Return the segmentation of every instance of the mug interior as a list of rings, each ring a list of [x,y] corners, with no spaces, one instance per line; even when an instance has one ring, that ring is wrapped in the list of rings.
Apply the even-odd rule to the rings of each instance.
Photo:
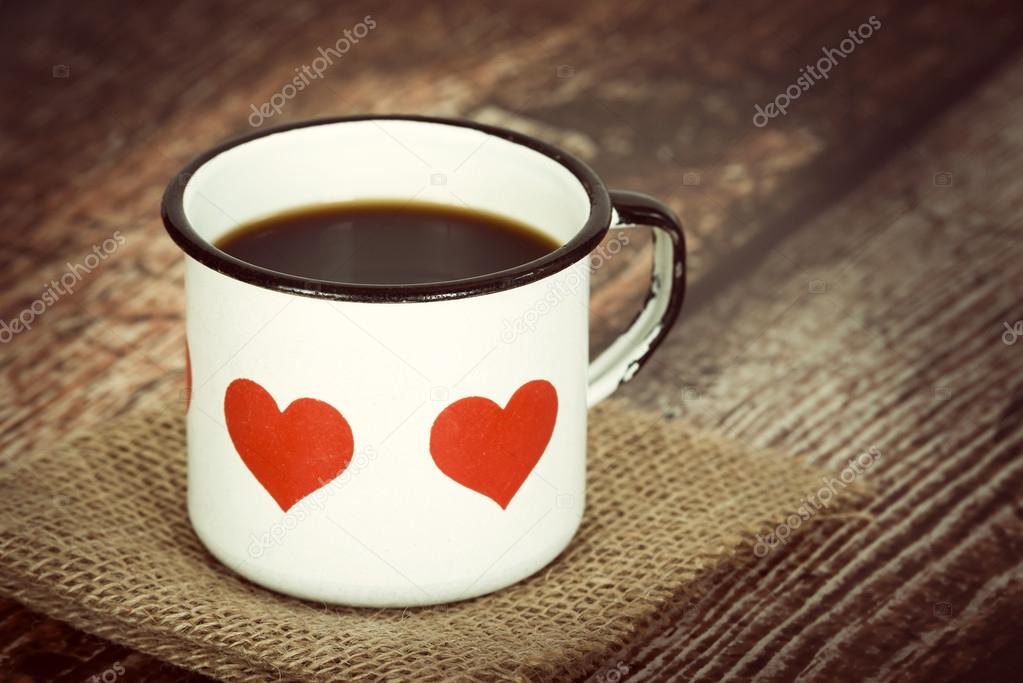
[[[357,298],[387,289],[405,299],[424,297],[479,293],[489,275],[455,282],[464,286],[432,286],[323,283],[279,275],[285,282],[266,280],[268,271],[239,261],[215,248],[213,243],[238,225],[303,206],[358,200],[424,201],[487,211],[524,222],[553,239],[561,248],[536,261],[494,275],[506,274],[505,285],[525,282],[567,266],[586,255],[599,242],[611,219],[606,189],[592,171],[581,162],[558,149],[519,134],[467,122],[421,118],[383,117],[330,120],[261,132],[208,153],[186,168],[183,190],[172,182],[164,199],[164,218],[171,235],[189,254],[220,271],[243,279],[246,270],[256,283],[316,295],[334,294],[336,298]]]
[[[246,142],[214,157],[195,172],[184,190],[184,213],[204,241],[214,242],[237,225],[300,206],[369,199],[426,201],[485,210],[529,223],[563,246],[582,228],[590,212],[590,199],[580,182],[567,169],[542,153],[472,128],[405,120],[362,120],[291,129]]]

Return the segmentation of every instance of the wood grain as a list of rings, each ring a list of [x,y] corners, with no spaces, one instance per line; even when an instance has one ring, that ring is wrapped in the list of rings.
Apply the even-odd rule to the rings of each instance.
[[[1,316],[8,321],[117,230],[126,244],[0,352],[6,402],[0,405],[0,464],[28,449],[46,447],[69,430],[132,410],[138,403],[181,394],[181,258],[158,224],[157,208],[163,185],[191,155],[229,135],[246,131],[250,105],[265,101],[346,28],[372,13],[380,26],[270,123],[341,113],[402,111],[467,116],[530,131],[586,157],[612,186],[644,190],[667,199],[687,223],[695,285],[684,326],[666,354],[630,391],[637,400],[714,424],[744,439],[823,454],[838,462],[856,424],[869,443],[870,426],[901,429],[898,447],[922,437],[973,454],[991,430],[945,442],[928,429],[969,416],[983,425],[1006,407],[1003,386],[989,387],[1004,358],[978,367],[966,349],[988,357],[994,351],[962,336],[963,299],[928,291],[930,274],[962,291],[991,318],[1009,303],[978,270],[952,268],[965,262],[1012,268],[975,244],[979,207],[989,210],[987,224],[1009,247],[1019,239],[1002,217],[1014,215],[1008,173],[982,187],[964,186],[972,176],[999,171],[954,156],[972,127],[946,134],[946,148],[915,173],[932,184],[937,173],[950,172],[961,203],[947,206],[951,193],[914,195],[897,181],[873,185],[867,203],[907,211],[917,239],[894,243],[895,234],[868,239],[867,213],[807,222],[846,197],[943,109],[966,97],[1019,43],[1021,8],[1008,0],[920,5],[893,2],[750,2],[740,12],[723,3],[457,3],[426,7],[409,2],[324,4],[186,1],[165,9],[103,2],[81,12],[51,1],[3,9],[0,83],[11,105],[0,110],[0,174],[6,197],[0,206]],[[646,675],[714,678],[727,663],[744,676],[761,664],[784,678],[800,672],[799,661],[815,679],[840,669],[835,652],[865,645],[866,622],[896,648],[877,651],[906,663],[902,670],[964,672],[972,663],[955,659],[1006,649],[995,618],[955,617],[918,631],[928,608],[917,596],[855,623],[840,640],[818,621],[831,613],[801,606],[811,595],[793,587],[836,567],[812,542],[801,541],[757,564],[773,582],[799,569],[779,599],[763,593],[776,585],[757,575],[732,576],[683,620],[676,634],[702,633],[699,646],[683,651],[664,637],[629,662]],[[123,651],[1,601],[0,668],[4,675],[81,680],[128,656]],[[873,14],[883,27],[781,116],[760,129],[752,124],[753,104],[766,104],[800,75],[798,70]],[[646,255],[633,252],[602,269],[592,305],[598,346],[630,318],[646,282]],[[974,615],[1014,595],[1016,581],[1003,561],[1003,579],[976,569],[994,538],[985,534],[939,561],[907,563],[905,571],[964,576]],[[856,576],[869,577],[900,557],[889,546],[907,536],[883,536],[879,546],[841,526],[828,548],[859,558]],[[775,279],[757,279],[755,305],[729,291],[767,256]],[[934,467],[944,457],[927,441],[915,445],[902,473]],[[133,654],[131,672],[149,681],[184,675]],[[903,514],[940,492],[956,467],[930,481],[905,500]],[[808,281],[821,278],[833,288],[822,296],[776,302]],[[973,474],[997,478],[1011,456],[993,456]],[[946,375],[953,399],[923,405]],[[875,304],[842,318],[843,305],[858,295]],[[978,525],[1005,511],[979,498]],[[782,654],[740,652],[759,637]],[[733,606],[750,594],[758,613],[742,618]],[[968,148],[986,159],[1010,140]],[[845,260],[851,263],[839,278],[815,274]],[[920,584],[960,598],[954,582]],[[928,516],[907,526],[908,538],[930,528]],[[849,350],[827,342],[838,329],[850,339]],[[879,244],[899,250],[874,263]],[[766,329],[794,330],[780,341]]]
[[[1023,61],[1016,62],[967,104],[953,112],[850,197],[775,249],[762,266],[675,331],[650,378],[625,390],[636,400],[679,414],[753,444],[807,454],[834,477],[855,455],[874,447],[883,454],[879,465],[865,474],[881,492],[863,516],[830,526],[758,562],[752,569],[725,576],[670,629],[626,656],[638,681],[687,680],[1009,680],[1023,661],[1018,646],[1023,628],[1023,344],[1003,342],[1005,327],[1023,318],[1023,186],[1017,181],[1019,156],[1023,150]],[[950,185],[935,180],[951,173]]]

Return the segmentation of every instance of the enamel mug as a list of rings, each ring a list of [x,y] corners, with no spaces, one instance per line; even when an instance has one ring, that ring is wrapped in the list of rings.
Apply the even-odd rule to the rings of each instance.
[[[361,606],[414,606],[470,598],[508,586],[546,566],[566,547],[581,522],[585,497],[587,409],[632,376],[665,336],[681,309],[685,279],[684,241],[679,220],[662,203],[635,193],[609,192],[588,165],[559,149],[519,133],[466,121],[408,116],[366,116],[313,121],[260,131],[210,150],[189,164],[168,186],[161,208],[167,230],[186,255],[187,336],[189,399],[187,408],[188,510],[194,530],[213,556],[242,576],[269,589],[311,600]],[[350,200],[414,200],[483,210],[519,220],[551,236],[561,247],[537,260],[480,277],[428,284],[380,285],[318,281],[257,267],[216,249],[215,242],[238,225],[294,208]],[[588,300],[591,271],[620,253],[637,225],[654,229],[652,291],[632,325],[593,362],[588,364]]]

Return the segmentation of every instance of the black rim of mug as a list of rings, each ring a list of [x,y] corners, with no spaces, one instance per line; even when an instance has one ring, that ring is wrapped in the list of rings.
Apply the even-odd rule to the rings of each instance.
[[[460,119],[407,115],[364,115],[316,119],[269,128],[235,138],[212,148],[195,158],[170,180],[163,197],[161,214],[170,238],[189,256],[206,266],[229,277],[264,288],[296,295],[343,301],[384,302],[415,302],[462,298],[502,291],[531,283],[563,270],[584,258],[599,244],[610,228],[611,203],[607,189],[594,171],[578,158],[559,148],[526,135],[505,129]],[[231,256],[200,237],[185,215],[184,193],[194,173],[205,164],[221,154],[246,143],[271,135],[302,128],[368,120],[390,121],[397,120],[438,124],[473,129],[537,151],[569,170],[586,191],[590,204],[590,212],[585,222],[571,240],[543,257],[499,272],[468,278],[434,283],[390,285],[344,283],[305,278],[260,267]]]

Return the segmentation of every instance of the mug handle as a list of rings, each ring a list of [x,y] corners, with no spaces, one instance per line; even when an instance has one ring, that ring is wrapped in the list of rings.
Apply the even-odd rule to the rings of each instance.
[[[650,228],[654,229],[653,256],[653,268],[650,291],[642,309],[627,329],[589,365],[587,403],[592,406],[610,395],[622,384],[631,379],[652,354],[669,332],[681,311],[686,286],[686,254],[685,241],[681,222],[671,209],[658,200],[644,194],[625,191],[609,191],[613,206],[611,229]]]

